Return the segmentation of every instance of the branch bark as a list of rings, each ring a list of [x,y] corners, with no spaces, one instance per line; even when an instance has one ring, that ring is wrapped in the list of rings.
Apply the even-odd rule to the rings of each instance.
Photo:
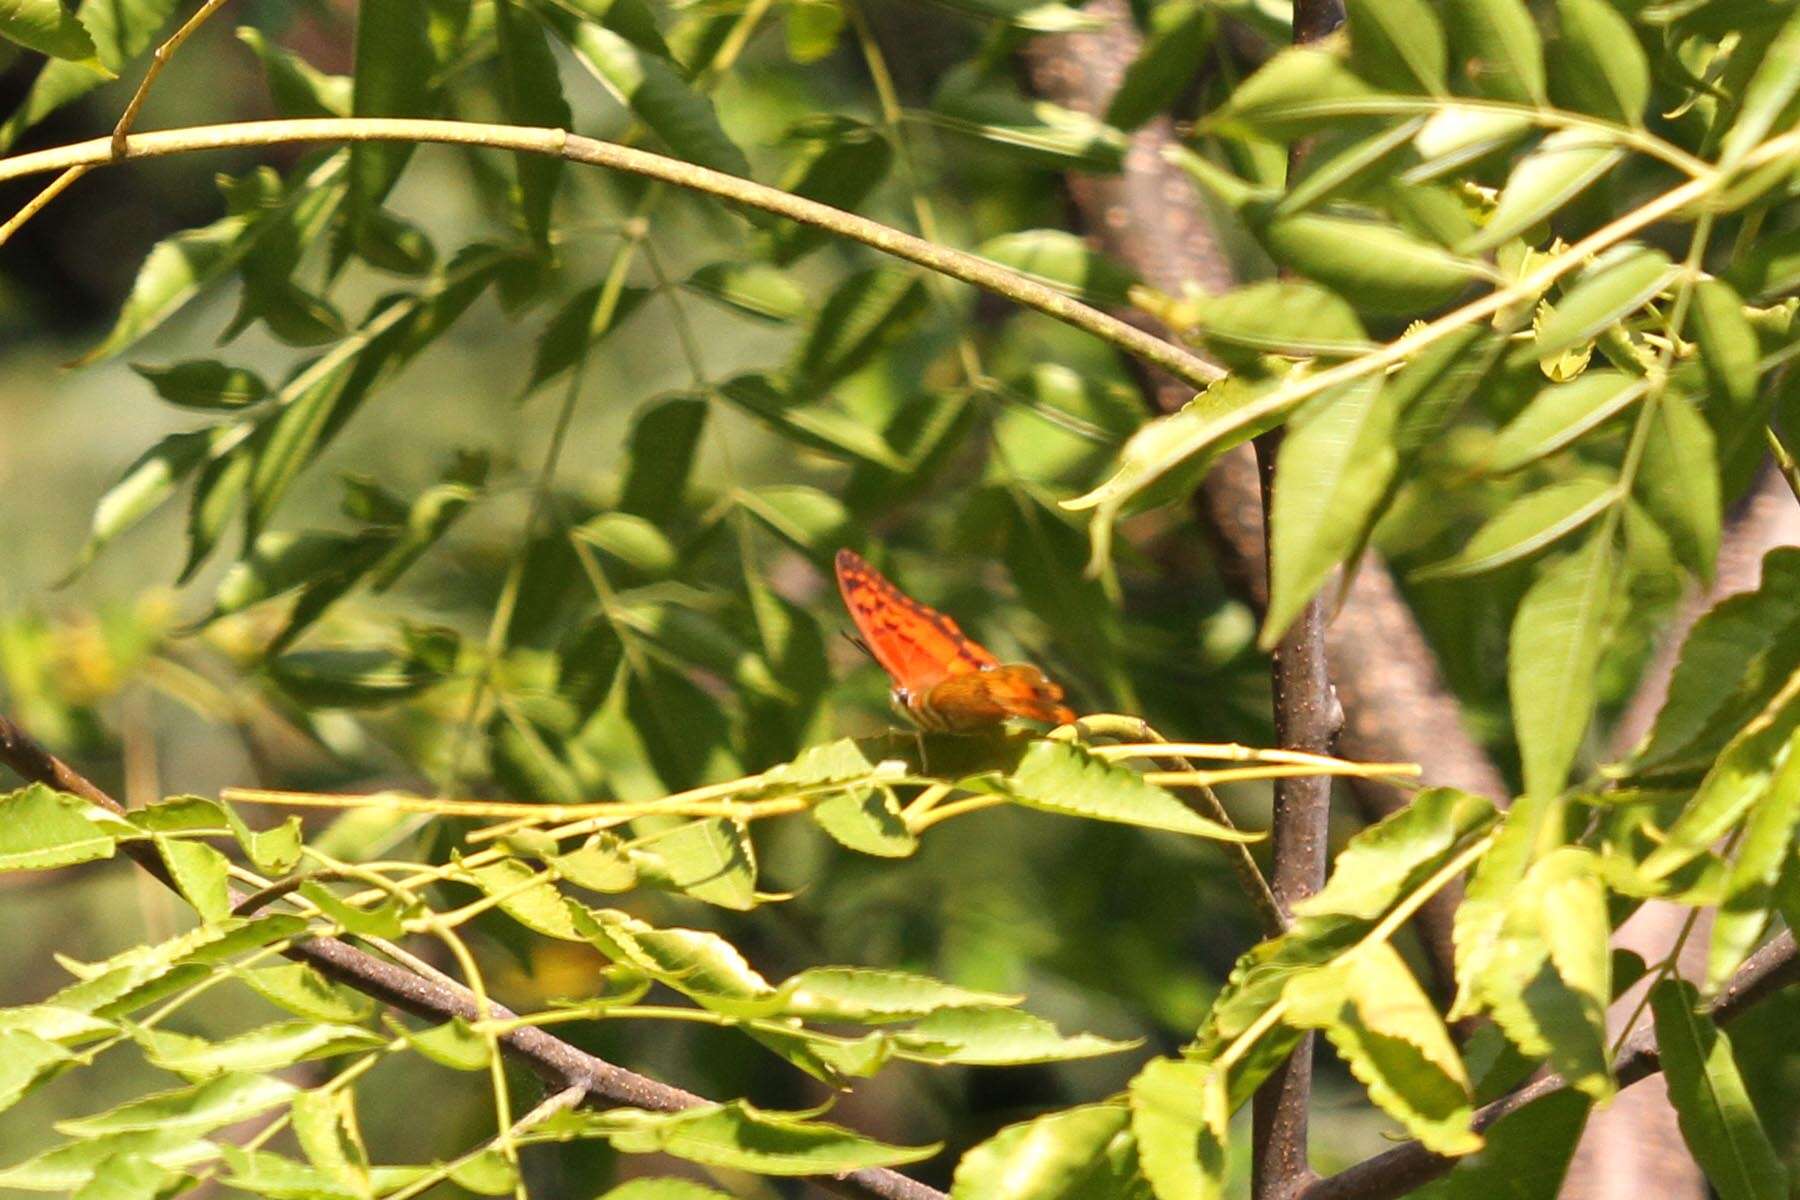
[[[1458,1161],[1433,1154],[1416,1142],[1410,1142],[1305,1187],[1296,1200],[1394,1200],[1447,1173]],[[1713,1021],[1726,1024],[1778,990],[1800,981],[1800,953],[1791,932],[1784,932],[1751,956],[1707,1010]],[[1624,1044],[1615,1069],[1621,1088],[1661,1072],[1661,1062],[1652,1026],[1641,1027]],[[1481,1131],[1536,1100],[1569,1087],[1560,1075],[1551,1075],[1525,1086],[1479,1109],[1473,1123]]]
[[[669,1113],[710,1103],[706,1098],[632,1072],[579,1049],[538,1027],[522,1026],[500,1035],[503,1050],[558,1090],[576,1086],[584,1091],[587,1103],[628,1106]],[[338,938],[317,938],[295,944],[287,954],[361,993],[409,1013],[440,1022],[453,1018],[505,1020],[517,1015],[490,1001],[484,1013],[469,990],[430,979],[361,951]],[[121,816],[127,811],[115,799],[44,748],[8,718],[0,714],[0,761],[25,779],[68,792]],[[813,1182],[839,1195],[860,1200],[949,1200],[942,1192],[891,1170],[871,1168],[836,1177],[819,1177]],[[154,847],[145,842],[124,842],[119,849],[173,891],[175,886]],[[235,908],[245,897],[234,889],[231,902]]]
[[[1497,799],[1507,795],[1504,779],[1462,724],[1460,706],[1443,681],[1430,647],[1385,564],[1372,553],[1364,558],[1326,635],[1327,663],[1345,715],[1338,742],[1341,753],[1367,761],[1413,761],[1422,764],[1428,785],[1457,787]],[[1188,283],[1216,293],[1235,287],[1238,278],[1208,203],[1163,152],[1177,142],[1169,118],[1161,115],[1134,132],[1121,174],[1113,176],[1066,176],[1078,228],[1156,289],[1174,294]],[[1084,10],[1105,22],[1098,30],[1036,38],[1024,49],[1027,72],[1035,92],[1059,104],[1092,115],[1102,114],[1143,43],[1124,0],[1091,0]],[[1268,601],[1262,501],[1255,457],[1248,446],[1227,453],[1211,470],[1193,500],[1194,515],[1213,543],[1217,567],[1234,593],[1260,613]],[[1446,889],[1420,912],[1415,924],[1442,992],[1450,991],[1452,963],[1451,920],[1461,889]],[[1148,406],[1171,412],[1191,400],[1194,388],[1164,373],[1146,369],[1139,375]],[[1388,785],[1354,780],[1351,791],[1371,821],[1403,807],[1406,796]],[[1165,336],[1167,332],[1141,314],[1121,314],[1124,319]]]

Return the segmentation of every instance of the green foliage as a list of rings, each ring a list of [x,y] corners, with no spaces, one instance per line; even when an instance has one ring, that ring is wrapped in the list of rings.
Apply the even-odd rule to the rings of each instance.
[[[615,1156],[658,1153],[749,1176],[832,1175],[939,1155],[746,1099],[929,1069],[951,1082],[902,1086],[947,1107],[912,1125],[967,1151],[923,1166],[960,1200],[1170,1200],[1235,1194],[1233,1114],[1307,1031],[1336,1048],[1330,1085],[1457,1166],[1429,1195],[1554,1195],[1586,1111],[1616,1088],[1604,1010],[1635,975],[1607,940],[1637,899],[1718,906],[1704,987],[1713,994],[1800,904],[1800,556],[1769,554],[1757,590],[1722,601],[1693,625],[1650,734],[1613,763],[1601,748],[1650,637],[1679,593],[1714,581],[1727,519],[1778,434],[1795,443],[1799,16],[1780,4],[1351,0],[1343,34],[1294,48],[1273,6],[1150,0],[1129,6],[1136,48],[1110,101],[1076,110],[1026,93],[1013,55],[1034,36],[1107,32],[1095,12],[1050,0],[948,0],[927,14],[820,0],[774,6],[610,0],[389,0],[335,30],[347,76],[308,63],[281,15],[247,11],[233,42],[284,118],[441,118],[588,133],[882,222],[1059,292],[1030,313],[991,309],[927,270],[698,192],[527,152],[360,137],[219,178],[219,213],[153,246],[83,366],[143,354],[129,385],[175,424],[91,441],[112,465],[69,579],[94,590],[121,559],[177,597],[97,619],[0,613],[5,705],[68,750],[101,750],[121,727],[127,777],[141,787],[145,698],[245,744],[268,787],[138,805],[123,818],[35,782],[0,798],[0,871],[64,869],[125,853],[166,873],[193,920],[115,939],[0,1018],[0,1101],[27,1127],[65,1073],[106,1080],[0,1172],[0,1186],[138,1197],[215,1184],[275,1197],[515,1191],[521,1146],[554,1145],[592,1181]],[[1245,749],[1271,740],[1260,657],[1313,601],[1347,587],[1371,547],[1389,557],[1516,802],[1432,787],[1341,845],[1328,881],[1279,935],[1255,941],[1217,856],[1253,865],[1262,833],[1220,819],[1260,811],[1259,781],[1283,774],[1404,774]],[[827,569],[852,544],[1006,661],[1039,664],[1090,718],[1070,728],[874,735],[889,680],[841,646]],[[653,1072],[693,1070],[719,1100],[678,1112],[541,1110],[498,1053],[513,1020],[397,1018],[284,952],[328,934],[431,960],[521,1015]],[[1685,1138],[1721,1196],[1785,1195],[1788,1172],[1726,1041],[1667,963],[1641,964]],[[47,61],[0,128],[6,145],[147,55],[174,10],[164,1],[0,4],[0,36]],[[1124,191],[1192,179],[1238,284],[1212,292],[1065,229],[1060,172],[1096,189],[1128,170]],[[1206,572],[1190,495],[1225,452],[1277,427],[1261,625]],[[1136,310],[1219,363],[1222,379],[1154,415],[1114,349],[1059,325],[1082,305]],[[1465,873],[1447,1014],[1408,953],[1406,922]],[[377,1098],[425,1077],[492,1108],[408,1141]],[[1032,1067],[1035,1090],[1006,1126],[968,1107],[960,1069]],[[1541,1066],[1573,1086],[1476,1133],[1476,1102]],[[724,1192],[676,1179],[634,1179],[601,1200],[704,1200]],[[1175,131],[1171,175],[1146,176],[1138,130]],[[219,1131],[254,1117],[282,1140],[230,1145]],[[1459,1048],[1446,1021],[1480,1015],[1492,1026]],[[1170,747],[1149,726],[1223,744]]]

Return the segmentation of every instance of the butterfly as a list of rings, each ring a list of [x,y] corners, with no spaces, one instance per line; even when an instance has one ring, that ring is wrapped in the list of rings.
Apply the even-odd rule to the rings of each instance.
[[[1076,714],[1062,702],[1063,689],[1030,664],[1002,664],[992,653],[962,633],[952,618],[908,596],[855,552],[843,548],[836,554],[835,569],[840,592],[866,649],[891,678],[893,703],[921,728],[937,731],[964,732],[998,724],[1011,715],[1059,725],[1076,721]]]

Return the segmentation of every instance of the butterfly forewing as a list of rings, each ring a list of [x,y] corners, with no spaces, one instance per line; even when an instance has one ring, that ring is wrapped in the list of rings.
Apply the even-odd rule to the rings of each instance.
[[[962,633],[953,619],[907,596],[857,554],[845,548],[836,556],[836,574],[843,600],[866,646],[897,686],[912,695],[920,696],[950,676],[998,665],[996,657]]]
[[[1001,665],[990,652],[963,634],[952,618],[907,596],[857,554],[845,548],[836,556],[836,574],[843,599],[867,648],[893,680],[896,697],[919,724],[927,728],[961,731],[999,723],[1010,715],[1057,724],[1072,722],[1076,715],[1061,703],[1063,690],[1032,665]]]

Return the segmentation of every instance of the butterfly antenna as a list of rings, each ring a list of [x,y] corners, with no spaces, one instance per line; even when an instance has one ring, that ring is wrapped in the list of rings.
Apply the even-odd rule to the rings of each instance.
[[[847,631],[841,631],[843,637],[873,660],[875,656],[868,644],[860,637]]]

